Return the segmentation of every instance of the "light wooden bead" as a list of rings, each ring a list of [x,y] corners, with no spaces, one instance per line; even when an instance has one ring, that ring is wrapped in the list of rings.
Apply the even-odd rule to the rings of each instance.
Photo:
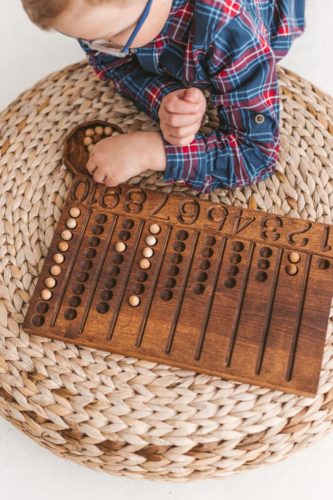
[[[56,265],[51,267],[50,271],[53,276],[57,276],[60,275],[61,271],[61,270],[60,266]]]
[[[156,237],[151,235],[148,235],[145,240],[146,244],[150,246],[152,246],[156,245],[157,241]]]
[[[297,266],[293,264],[290,264],[286,266],[286,272],[290,275],[294,275],[298,272],[298,268]]]
[[[54,278],[50,277],[49,277],[45,279],[45,285],[49,288],[54,288],[56,285],[56,280]]]
[[[140,298],[138,296],[134,295],[133,295],[129,297],[129,304],[134,307],[138,306],[140,303]]]
[[[62,264],[64,262],[65,258],[62,254],[58,253],[53,255],[53,261],[57,264]]]
[[[103,135],[104,132],[104,128],[100,126],[96,126],[98,127],[95,127],[95,133],[98,135]]]
[[[87,148],[90,153],[94,148],[94,144],[90,144]]]
[[[291,252],[288,256],[288,260],[293,263],[297,263],[299,262],[301,258],[299,253],[297,252]]]
[[[46,301],[51,299],[52,295],[52,292],[48,289],[43,289],[41,292],[41,298]]]
[[[154,250],[150,247],[145,247],[142,252],[144,257],[149,258],[153,256],[154,252]]]
[[[63,240],[67,241],[71,239],[72,237],[72,232],[68,230],[64,230],[61,235],[63,239]]]
[[[62,252],[64,252],[68,251],[69,247],[69,244],[68,243],[64,241],[60,241],[58,245],[58,249]]]
[[[141,258],[139,265],[141,269],[145,269],[145,270],[150,268],[151,264],[149,260],[146,258],[142,259]]]
[[[112,135],[115,136],[121,135],[120,134],[120,132],[116,131],[114,131]]]
[[[75,207],[72,207],[69,212],[71,217],[77,218],[79,217],[81,212],[79,208]]]
[[[85,134],[87,137],[91,137],[96,134],[95,133],[94,129],[90,128],[88,128],[87,130],[86,128]]]
[[[112,128],[110,127],[105,127],[104,132],[105,135],[107,136],[111,136],[112,134]]]
[[[77,225],[77,223],[75,219],[74,218],[70,218],[68,219],[67,219],[66,223],[66,227],[68,227],[70,229],[74,229]]]
[[[161,228],[158,224],[152,224],[149,228],[150,232],[153,234],[158,234],[160,232]]]
[[[122,252],[126,250],[126,245],[125,243],[120,241],[116,243],[115,248],[118,252]]]
[[[92,138],[90,137],[85,137],[83,141],[84,145],[88,146],[88,145],[92,144]]]

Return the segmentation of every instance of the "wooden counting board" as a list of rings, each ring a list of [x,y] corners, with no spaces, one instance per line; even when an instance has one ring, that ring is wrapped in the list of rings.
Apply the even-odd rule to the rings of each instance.
[[[333,289],[333,226],[212,202],[188,195],[148,190],[123,184],[113,187],[95,183],[85,168],[90,142],[84,139],[122,131],[117,126],[103,122],[82,124],[69,135],[65,149],[65,162],[75,175],[23,324],[24,330],[30,333],[158,362],[306,396],[315,396],[318,386]],[[102,127],[98,135],[90,131],[97,126]]]

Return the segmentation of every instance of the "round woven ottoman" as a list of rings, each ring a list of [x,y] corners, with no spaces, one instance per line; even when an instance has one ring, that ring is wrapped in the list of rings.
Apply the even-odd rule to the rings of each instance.
[[[49,75],[22,95],[0,114],[0,415],[53,453],[83,465],[112,474],[152,480],[186,481],[209,478],[220,478],[282,460],[325,436],[333,425],[333,308],[331,310],[318,395],[314,398],[307,398],[164,365],[68,344],[26,334],[21,326],[63,206],[73,176],[63,164],[63,142],[70,129],[84,121],[99,119],[117,123],[127,132],[137,130],[158,130],[158,125],[126,99],[113,90],[112,84],[100,81],[84,61]],[[221,188],[211,193],[188,192],[199,197],[228,204],[333,224],[333,155],[332,151],[333,99],[294,73],[278,67],[282,105],[280,158],[273,176],[257,184],[231,190]],[[162,173],[147,170],[144,175],[132,178],[130,184],[166,191],[187,191],[187,186],[165,184]],[[207,93],[208,106],[201,130],[207,132],[218,125],[216,110],[211,107]]]

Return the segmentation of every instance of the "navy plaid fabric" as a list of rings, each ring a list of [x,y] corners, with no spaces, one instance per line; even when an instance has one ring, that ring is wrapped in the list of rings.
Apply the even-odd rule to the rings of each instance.
[[[158,113],[163,97],[175,90],[187,87],[208,88],[219,117],[219,127],[206,134],[199,132],[188,146],[173,146],[163,138],[167,159],[164,181],[171,183],[181,179],[198,191],[208,192],[220,187],[239,187],[263,180],[274,172],[279,150],[280,103],[276,63],[289,52],[293,40],[304,32],[305,26],[304,13],[306,0],[174,0],[169,17],[160,34],[152,41],[122,59],[89,49],[83,41],[78,40],[87,55],[89,62],[99,77],[105,80],[112,79],[116,90],[133,101],[137,108],[145,112],[155,121],[159,120]]]

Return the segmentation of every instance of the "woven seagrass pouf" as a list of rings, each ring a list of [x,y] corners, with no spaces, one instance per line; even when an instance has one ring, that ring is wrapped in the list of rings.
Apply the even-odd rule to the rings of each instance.
[[[70,129],[85,120],[104,119],[118,124],[126,131],[158,129],[158,125],[136,108],[134,104],[114,91],[111,84],[100,81],[83,61],[48,76],[17,98],[0,116],[0,414],[33,439],[56,454],[86,466],[113,474],[155,480],[184,481],[225,476],[278,461],[320,439],[331,430],[333,417],[333,308],[331,310],[318,394],[315,398],[307,398],[159,364],[28,335],[22,331],[22,323],[62,209],[73,176],[63,164],[63,142]],[[333,223],[333,99],[294,73],[278,67],[282,108],[281,123],[281,149],[276,171],[271,177],[257,184],[231,190],[222,188],[210,193],[188,192],[205,199],[325,223]],[[168,185],[162,181],[162,173],[147,171],[143,175],[131,179],[130,183],[152,189],[186,191],[186,186]],[[216,110],[212,108],[207,95],[208,107],[201,129],[207,132],[218,125]]]

